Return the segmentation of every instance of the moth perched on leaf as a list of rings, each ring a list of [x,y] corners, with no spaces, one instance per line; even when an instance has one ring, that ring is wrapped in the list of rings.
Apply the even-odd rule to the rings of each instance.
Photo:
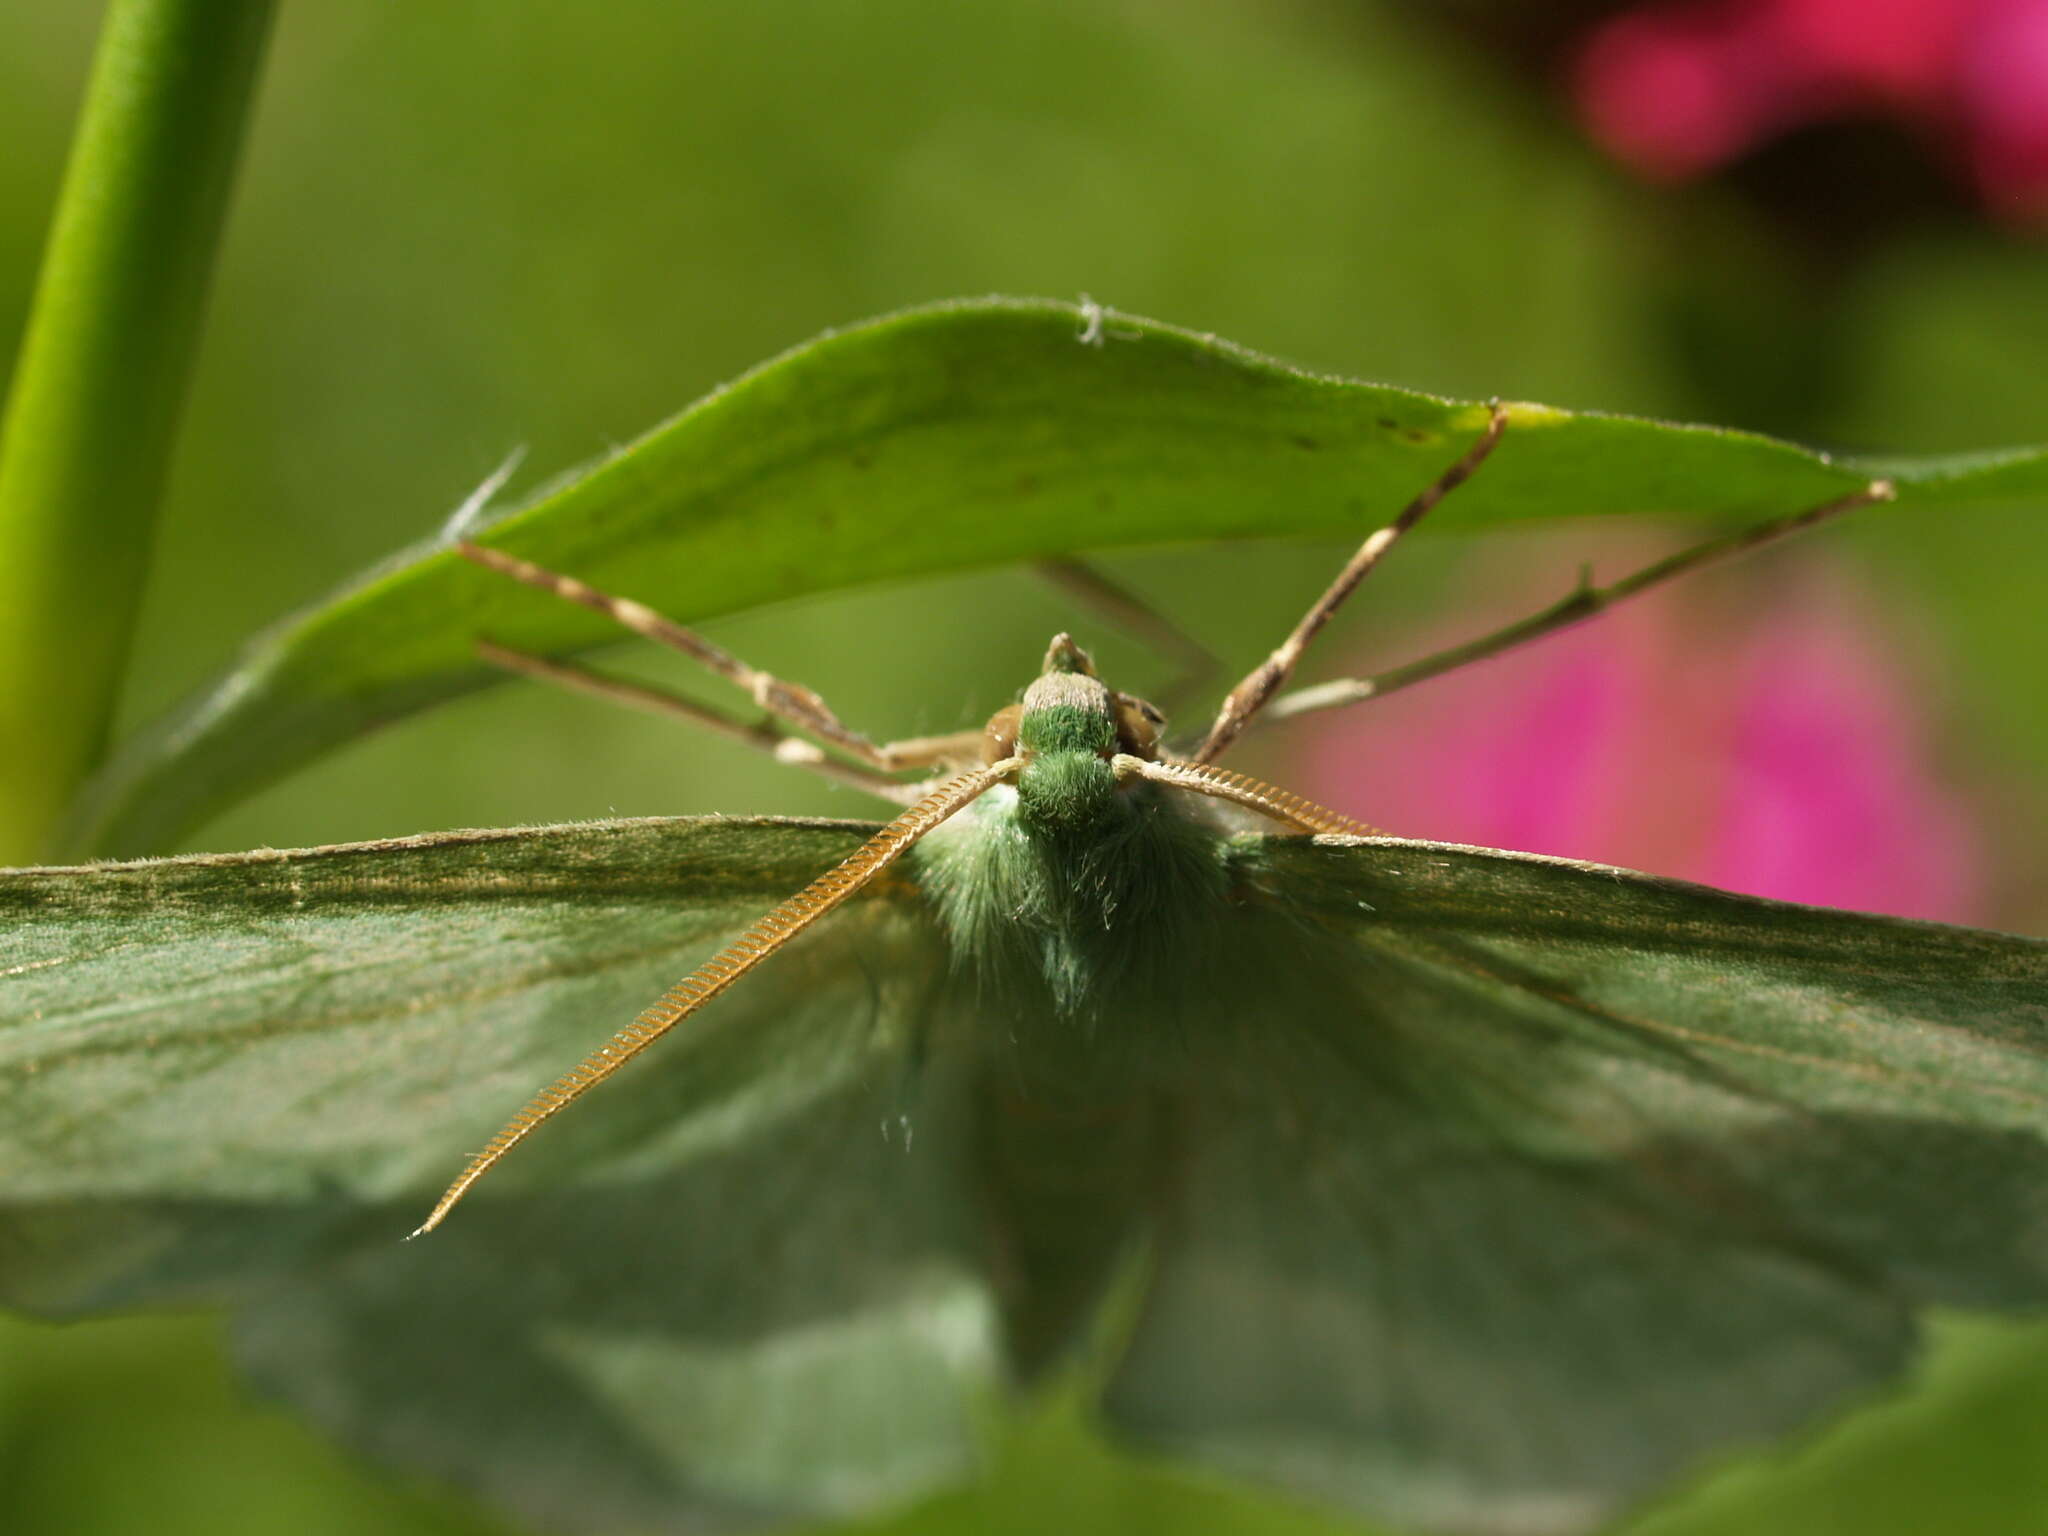
[[[1397,1522],[1446,1532],[1580,1532],[1711,1452],[1772,1436],[1900,1370],[1924,1305],[2035,1308],[2048,1298],[2048,946],[2036,940],[1770,902],[1572,861],[1394,838],[1214,764],[1258,717],[1366,698],[1567,623],[1688,568],[1887,495],[1883,484],[1677,556],[1480,640],[1368,681],[1285,692],[1303,647],[1391,545],[1489,452],[1509,417],[1498,408],[1477,444],[1359,555],[1183,756],[1168,749],[1159,710],[1114,688],[1064,634],[1016,705],[963,735],[877,746],[801,687],[764,675],[651,610],[475,544],[470,557],[691,653],[750,692],[760,724],[484,642],[501,665],[708,723],[905,806],[889,825],[713,818],[620,822],[10,874],[4,878],[0,1295],[46,1313],[231,1300],[257,1377],[360,1446],[474,1484],[541,1522],[603,1530],[872,1510],[970,1475],[991,1397],[1029,1387],[1100,1340],[1112,1292],[1131,1305],[1101,1372],[1100,1417],[1111,1435]],[[563,1074],[581,1031],[613,1037]]]

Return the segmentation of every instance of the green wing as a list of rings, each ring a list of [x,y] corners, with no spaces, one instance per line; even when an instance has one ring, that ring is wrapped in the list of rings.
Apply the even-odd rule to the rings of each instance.
[[[679,1528],[709,1516],[864,1508],[963,1474],[974,1461],[982,1396],[1001,1380],[1000,1338],[964,1176],[962,1054],[932,1034],[923,997],[941,972],[936,939],[913,904],[876,893],[827,921],[512,1157],[429,1239],[400,1241],[473,1149],[528,1096],[763,911],[851,851],[867,827],[711,820],[618,823],[0,876],[0,1300],[52,1314],[192,1302],[235,1303],[240,1354],[260,1381],[372,1454],[462,1480],[544,1523]]]
[[[1897,1372],[1914,1345],[1914,1312],[1929,1303],[2020,1308],[2048,1305],[2048,945],[2026,939],[1753,900],[1606,868],[1411,841],[1272,840],[1254,852],[1245,989],[1197,1041],[1201,1088],[1180,1095],[1184,1165],[1160,1216],[1155,1276],[1104,1406],[1113,1424],[1164,1449],[1419,1527],[1506,1533],[1583,1531],[1709,1454],[1773,1436]]]

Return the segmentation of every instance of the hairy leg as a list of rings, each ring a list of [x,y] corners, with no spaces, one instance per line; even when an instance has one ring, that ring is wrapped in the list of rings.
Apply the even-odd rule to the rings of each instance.
[[[1769,520],[1675,553],[1610,584],[1597,587],[1584,577],[1579,587],[1549,607],[1498,630],[1367,678],[1342,679],[1289,692],[1271,701],[1265,718],[1275,720],[1377,698],[1586,620],[1621,601],[1699,567],[1769,544],[1859,507],[1893,499],[1895,492],[1889,481],[1874,481],[1859,491],[1781,518]]]
[[[464,539],[455,546],[464,557],[481,566],[604,615],[632,632],[687,655],[745,691],[767,714],[885,773],[930,766],[946,756],[935,748],[950,737],[881,744],[845,725],[813,690],[758,670],[698,633],[633,600],[604,592],[574,578]]]
[[[1210,763],[1231,745],[1265,705],[1284,687],[1305,649],[1329,619],[1400,538],[1477,469],[1497,443],[1507,423],[1507,409],[1496,402],[1482,436],[1431,485],[1407,505],[1393,521],[1368,537],[1337,577],[1280,645],[1237,685],[1226,698],[1205,739],[1188,760],[1198,764]]]

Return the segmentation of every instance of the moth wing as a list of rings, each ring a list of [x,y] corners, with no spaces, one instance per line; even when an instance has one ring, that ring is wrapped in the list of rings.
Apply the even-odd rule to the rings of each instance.
[[[1000,1337],[964,1178],[965,1074],[929,1003],[943,960],[922,910],[883,882],[786,949],[505,1161],[431,1237],[401,1241],[463,1161],[530,1094],[771,906],[853,850],[870,827],[707,820],[622,823],[0,876],[0,1298],[59,1316],[192,1301],[234,1305],[238,1352],[259,1381],[371,1455],[458,1479],[546,1524],[677,1529],[711,1518],[866,1508],[963,1474],[975,1460],[982,1397],[1001,1380]]]
[[[1163,1200],[1154,1275],[1104,1410],[1126,1434],[1243,1474],[1421,1528],[1498,1533],[1581,1532],[1710,1454],[1775,1436],[1894,1373],[1910,1355],[1921,1305],[2030,1307],[2048,1303],[2048,948],[2027,939],[1754,900],[1598,866],[1395,840],[1273,840],[1257,854],[1244,971],[1256,979],[1190,1043],[1200,1089],[1182,1094],[1180,1178]]]

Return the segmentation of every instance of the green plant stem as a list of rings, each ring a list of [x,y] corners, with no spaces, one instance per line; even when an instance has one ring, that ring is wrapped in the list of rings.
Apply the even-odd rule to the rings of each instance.
[[[243,132],[275,0],[114,0],[107,15],[0,433],[0,862],[34,858],[47,844],[70,796],[103,753],[147,572],[155,518]]]

